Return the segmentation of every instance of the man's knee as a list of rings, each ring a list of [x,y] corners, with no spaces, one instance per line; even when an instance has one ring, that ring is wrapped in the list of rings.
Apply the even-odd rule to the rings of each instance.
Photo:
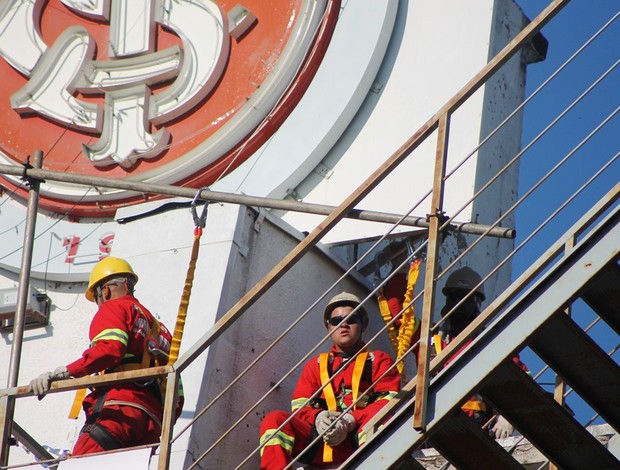
[[[264,417],[262,422],[261,427],[271,428],[278,427],[288,419],[292,413],[281,410],[275,410],[270,412]]]

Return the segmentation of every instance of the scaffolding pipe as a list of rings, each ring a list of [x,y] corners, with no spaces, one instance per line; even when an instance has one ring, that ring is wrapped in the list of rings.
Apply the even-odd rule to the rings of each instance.
[[[21,176],[25,175],[31,178],[92,186],[126,190],[144,194],[154,194],[181,197],[192,199],[196,197],[197,189],[168,185],[146,183],[49,170],[0,164],[0,174]],[[329,215],[337,208],[333,206],[246,195],[201,189],[199,199],[212,202],[229,203],[280,210],[314,214],[319,215]],[[345,217],[351,219],[385,223],[424,228],[428,228],[430,224],[426,217],[409,216],[405,217],[397,214],[357,209],[351,209]],[[513,228],[495,227],[474,223],[453,221],[446,230],[477,235],[487,234],[492,237],[514,239],[517,231]]]
[[[32,177],[26,177],[29,187],[29,194],[27,206],[27,217],[25,227],[23,252],[19,279],[17,303],[13,327],[13,341],[11,349],[7,387],[13,387],[17,385],[22,346],[27,304],[30,286],[29,282],[33,250],[39,194],[40,180]],[[8,397],[3,407],[4,422],[2,426],[3,436],[10,436],[15,402],[13,397]],[[9,439],[3,440],[0,452],[0,465],[8,465]],[[34,167],[41,168],[43,160],[43,152],[37,149],[34,153]]]

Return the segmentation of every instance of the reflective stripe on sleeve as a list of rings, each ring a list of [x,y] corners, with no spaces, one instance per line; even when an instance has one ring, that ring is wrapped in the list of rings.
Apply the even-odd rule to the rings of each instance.
[[[291,401],[291,408],[293,412],[305,405],[308,400],[308,398],[302,397],[298,398]]]
[[[90,343],[94,346],[98,341],[105,340],[112,340],[121,342],[123,345],[127,346],[128,340],[128,334],[121,329],[105,329],[98,334]]]

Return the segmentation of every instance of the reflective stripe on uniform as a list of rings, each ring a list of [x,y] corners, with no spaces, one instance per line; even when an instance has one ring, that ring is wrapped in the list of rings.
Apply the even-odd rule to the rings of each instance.
[[[300,398],[298,398],[291,401],[291,408],[293,412],[305,405],[309,398],[303,397]]]
[[[149,416],[157,425],[160,430],[162,428],[161,421],[156,415],[146,407],[134,402],[130,402],[121,400],[105,400],[104,406],[108,405],[112,405],[127,406],[139,409]]]
[[[113,340],[121,342],[123,345],[127,346],[128,342],[128,334],[121,329],[105,329],[98,334],[91,342],[91,346],[94,346],[98,341],[105,340]]]
[[[387,391],[389,392],[385,392],[380,396],[376,399],[376,401],[383,400],[389,401],[397,396],[398,392],[394,391]]]
[[[295,440],[294,436],[290,436],[281,430],[276,432],[276,429],[267,429],[260,439],[261,450],[260,451],[261,458],[262,457],[265,446],[279,446],[291,454],[292,452]]]

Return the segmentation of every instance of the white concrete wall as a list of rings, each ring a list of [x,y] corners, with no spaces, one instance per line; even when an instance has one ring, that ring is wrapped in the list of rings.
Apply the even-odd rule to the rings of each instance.
[[[399,2],[396,20],[388,48],[374,81],[373,88],[346,130],[321,163],[334,172],[324,179],[312,173],[295,188],[304,201],[336,205],[343,200],[408,139],[488,62],[490,42],[496,40],[491,36],[494,0],[479,0],[467,2],[409,0]],[[403,213],[420,203],[413,215],[423,216],[430,211],[430,200],[422,198],[432,186],[436,137],[431,137],[390,175],[359,207],[364,209]],[[481,89],[453,115],[450,136],[448,169],[452,169],[478,142],[483,118],[484,94]],[[445,211],[452,215],[473,192],[478,166],[474,157],[451,180],[451,187],[445,194]],[[363,222],[349,222],[340,226],[325,237],[325,243],[376,235],[385,230],[385,226]],[[317,219],[307,215],[290,213],[284,219],[300,230],[308,230],[316,224]],[[468,220],[471,214],[469,209],[461,215],[461,220]],[[349,39],[354,49],[355,37]]]

